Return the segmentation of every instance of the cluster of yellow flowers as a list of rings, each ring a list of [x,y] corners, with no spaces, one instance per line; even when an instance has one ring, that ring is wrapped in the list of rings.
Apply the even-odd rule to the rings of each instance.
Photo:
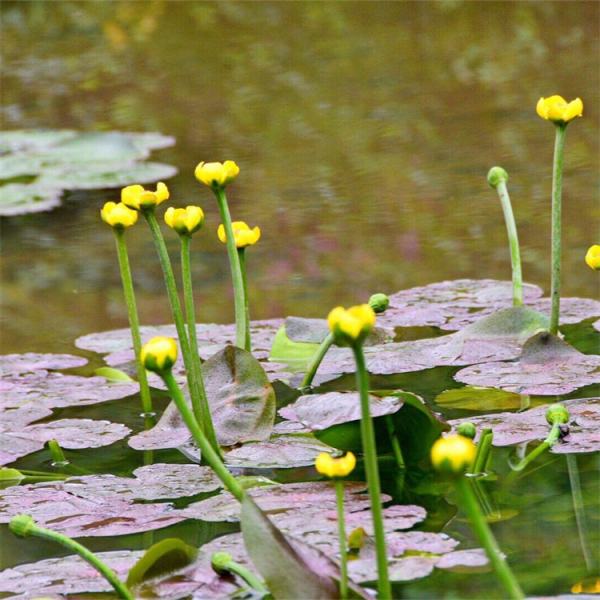
[[[155,191],[149,190],[138,184],[128,186],[122,189],[120,203],[106,202],[101,211],[101,219],[116,230],[123,230],[135,224],[138,219],[138,211],[154,208],[170,198],[170,193],[167,187],[163,182],[159,182]],[[234,180],[240,172],[238,165],[232,160],[222,162],[199,163],[195,170],[195,176],[201,182],[214,189],[223,188]],[[184,208],[171,207],[165,212],[164,219],[166,224],[180,235],[191,235],[200,229],[204,222],[204,211],[198,206],[188,206]],[[236,245],[240,249],[257,243],[262,235],[259,227],[250,228],[244,221],[237,221],[232,223]],[[221,242],[226,243],[226,236],[224,226],[220,224],[217,231],[218,237]]]

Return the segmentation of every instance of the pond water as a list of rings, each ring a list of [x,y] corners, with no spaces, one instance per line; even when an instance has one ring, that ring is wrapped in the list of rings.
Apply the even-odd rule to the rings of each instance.
[[[567,134],[563,221],[563,295],[598,297],[598,277],[582,262],[587,247],[598,241],[600,152],[599,4],[590,3],[487,3],[451,1],[414,3],[352,2],[243,3],[157,2],[4,3],[2,8],[3,98],[3,129],[42,127],[87,130],[157,131],[176,137],[176,146],[153,153],[153,159],[178,166],[179,174],[168,182],[173,205],[200,204],[206,212],[205,230],[194,238],[193,266],[198,317],[202,322],[232,322],[233,311],[226,252],[217,239],[218,211],[211,193],[195,181],[192,170],[198,161],[234,159],[242,174],[228,192],[233,217],[261,227],[262,239],[248,254],[252,317],[323,316],[334,306],[361,302],[371,294],[464,277],[510,279],[510,265],[500,204],[484,178],[491,165],[505,166],[521,241],[525,280],[549,288],[550,189],[553,129],[534,114],[537,98],[555,93],[584,99],[585,115],[570,126]],[[98,219],[103,202],[118,199],[118,190],[68,193],[58,210],[2,220],[1,352],[74,352],[73,341],[79,335],[128,325],[111,232]],[[492,481],[485,484],[492,503],[507,515],[494,529],[527,594],[563,594],[588,574],[576,525],[565,457],[549,456],[511,488]],[[127,233],[141,322],[160,325],[171,320],[159,266],[147,230],[138,226]],[[397,588],[399,598],[480,598],[498,589],[490,573],[464,574],[440,572]],[[592,549],[600,542],[599,455],[579,455],[578,461]],[[119,443],[106,449],[76,452],[78,465],[99,472],[128,473],[141,464],[140,454]],[[473,543],[466,521],[453,518],[452,498],[418,496],[430,512],[424,527]],[[60,553],[45,543],[17,540],[3,527],[0,531],[0,569]],[[140,430],[136,404],[115,403],[57,411],[58,416],[108,417]],[[454,381],[443,367],[428,375],[405,376],[401,386],[431,401]],[[155,539],[176,535],[199,544],[229,529],[190,521],[155,533]],[[89,539],[91,549],[143,548],[148,541],[142,535]],[[599,340],[584,327],[570,332],[571,341],[596,354]],[[20,468],[47,468],[48,453],[41,452],[15,463]],[[161,452],[156,460],[185,461],[177,452]],[[503,481],[506,452],[498,452],[497,467]],[[451,417],[476,414],[465,410],[444,414]]]

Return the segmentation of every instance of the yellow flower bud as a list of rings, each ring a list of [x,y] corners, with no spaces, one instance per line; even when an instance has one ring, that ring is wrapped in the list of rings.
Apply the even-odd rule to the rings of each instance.
[[[350,474],[354,469],[356,465],[356,456],[351,452],[347,452],[343,457],[335,458],[327,453],[320,453],[315,460],[315,467],[317,472],[330,478],[339,477],[344,477]]]
[[[261,229],[257,226],[251,229],[244,221],[233,221],[232,226],[236,248],[244,248],[250,245],[256,244],[259,240],[261,236]],[[227,241],[226,233],[223,224],[220,224],[217,231],[218,238],[222,243],[226,243]]]
[[[168,370],[175,364],[178,351],[176,341],[172,338],[160,336],[153,338],[142,347],[141,354],[141,361],[145,369],[159,373],[163,371]]]
[[[592,245],[588,250],[585,257],[585,261],[587,265],[591,268],[595,270],[600,270],[600,245]]]
[[[581,99],[577,98],[569,103],[565,99],[558,95],[554,95],[547,98],[540,98],[536,107],[537,114],[543,119],[552,121],[556,123],[567,123],[576,117],[581,117],[583,112],[583,104]]]
[[[128,186],[122,189],[121,194],[121,202],[131,208],[138,210],[146,209],[154,207],[169,199],[170,195],[167,187],[163,182],[159,182],[155,191],[147,190],[138,184]]]
[[[138,214],[136,211],[129,208],[121,202],[117,203],[113,202],[106,202],[101,210],[101,217],[104,222],[116,229],[124,229],[132,226],[137,222]]]
[[[472,440],[461,435],[451,435],[439,438],[433,445],[431,449],[431,461],[433,465],[437,470],[453,474],[461,474],[473,463],[476,453],[476,447]]]
[[[179,208],[169,207],[165,213],[164,218],[166,224],[180,235],[191,235],[202,227],[204,220],[204,214],[201,208],[197,206],[188,206],[185,208]]]
[[[336,339],[336,343],[349,343],[360,342],[368,335],[375,325],[376,319],[375,313],[372,307],[368,304],[364,304],[351,307],[347,310],[342,307],[336,307],[328,314],[328,324],[331,331]]]
[[[236,178],[239,173],[240,169],[234,161],[228,160],[222,163],[218,162],[209,162],[211,163],[200,162],[195,169],[195,176],[199,181],[212,188],[223,188]]]

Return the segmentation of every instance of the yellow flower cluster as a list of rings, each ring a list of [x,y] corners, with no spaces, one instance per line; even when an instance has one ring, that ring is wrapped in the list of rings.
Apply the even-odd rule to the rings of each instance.
[[[200,162],[195,169],[195,177],[202,183],[212,188],[223,188],[236,178],[240,171],[238,166],[234,161],[228,160],[222,163],[218,162]]]
[[[164,218],[166,224],[180,235],[191,235],[197,231],[202,227],[204,220],[204,214],[202,210],[199,206],[188,206],[185,208],[179,208],[169,207],[165,213]]]
[[[261,236],[261,229],[257,226],[251,229],[244,221],[233,221],[232,226],[236,248],[244,248],[250,245],[256,244],[259,240]],[[217,231],[218,238],[223,243],[227,243],[227,238],[224,225],[220,224]]]
[[[595,270],[600,270],[600,245],[592,245],[588,250],[585,257],[585,261],[587,265],[591,268]]]
[[[433,445],[431,449],[431,461],[433,465],[437,470],[454,474],[459,474],[464,472],[473,463],[476,453],[476,447],[473,441],[469,438],[459,435],[451,435],[439,438]]]
[[[138,184],[128,186],[122,189],[121,194],[121,202],[133,209],[140,210],[151,208],[156,206],[167,200],[170,196],[168,188],[163,182],[159,182],[155,191],[147,190]]]
[[[375,325],[376,319],[375,313],[369,304],[363,304],[345,309],[342,307],[336,307],[328,314],[328,325],[337,342],[352,343],[362,341],[371,331]]]
[[[343,456],[335,459],[330,453],[320,453],[315,460],[315,467],[317,472],[330,478],[339,477],[344,477],[350,474],[354,469],[356,465],[356,457],[352,452],[348,452]]]
[[[124,203],[106,202],[101,210],[101,217],[104,222],[116,229],[124,229],[132,226],[138,221],[138,212],[129,208]]]
[[[552,121],[556,123],[567,123],[576,117],[581,117],[583,113],[583,104],[581,99],[577,98],[569,103],[565,99],[558,95],[554,95],[547,98],[540,98],[536,107],[537,114],[543,119]]]
[[[177,359],[178,350],[176,342],[173,338],[159,336],[153,338],[142,347],[140,359],[145,369],[158,373],[170,369],[175,363]]]

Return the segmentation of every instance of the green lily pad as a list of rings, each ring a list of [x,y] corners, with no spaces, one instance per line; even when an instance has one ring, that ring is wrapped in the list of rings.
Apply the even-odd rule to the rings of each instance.
[[[488,387],[467,386],[465,387],[446,390],[440,394],[435,399],[435,403],[447,409],[456,409],[478,411],[490,411],[519,409],[523,407],[535,406],[539,404],[545,404],[548,400],[537,397],[533,397]]]
[[[0,186],[0,216],[6,217],[30,213],[48,211],[60,205],[63,189],[56,186],[42,185],[35,183],[13,183]]]

